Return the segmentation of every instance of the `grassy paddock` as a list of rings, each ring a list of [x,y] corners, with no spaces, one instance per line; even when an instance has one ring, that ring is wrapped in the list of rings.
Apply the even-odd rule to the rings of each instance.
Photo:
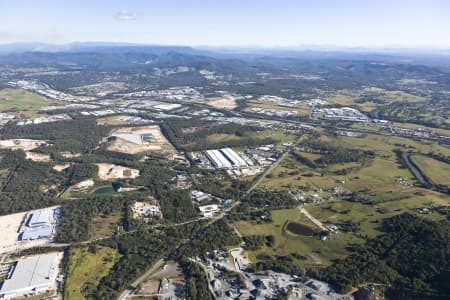
[[[434,184],[450,186],[450,165],[446,163],[437,160],[423,155],[413,155],[411,158],[417,166]]]
[[[39,95],[22,90],[8,88],[0,90],[0,111],[4,112],[7,111],[17,111],[21,115],[25,117],[35,117],[40,109],[41,108],[46,106],[58,104],[56,102]]]
[[[263,139],[269,137],[273,139],[279,143],[291,142],[295,139],[295,135],[289,134],[274,130],[261,130],[263,131],[253,132],[250,131],[245,133],[243,137],[232,134],[212,134],[207,137],[208,142],[212,143],[216,143],[228,141],[240,140],[243,138],[250,138]]]
[[[97,247],[96,253],[89,252],[87,247],[83,247],[81,248],[75,248],[71,249],[70,257],[64,292],[64,299],[73,300],[79,300],[88,299],[91,290],[96,288],[101,279],[106,276],[114,264],[120,257],[116,250],[105,247]]]
[[[326,265],[330,264],[333,259],[342,258],[348,254],[344,247],[350,243],[361,242],[349,234],[341,234],[332,236],[328,241],[322,241],[316,236],[302,236],[289,233],[285,231],[285,224],[289,222],[294,222],[302,225],[315,231],[320,231],[320,229],[303,216],[297,208],[292,209],[276,210],[271,212],[273,222],[260,224],[248,221],[239,221],[235,223],[242,235],[273,235],[275,238],[275,245],[271,248],[265,246],[258,250],[254,251],[249,251],[249,257],[252,262],[256,262],[258,254],[281,255],[288,255],[293,253],[297,253],[306,256],[312,252],[315,256],[319,258],[322,264]],[[297,260],[296,263],[305,266],[314,265],[314,261],[308,260]]]
[[[416,214],[427,219],[439,220],[445,217],[436,212],[424,215],[418,213],[419,208],[429,208],[432,212],[434,207],[450,205],[449,196],[414,185],[417,181],[407,168],[403,168],[397,160],[394,150],[399,148],[405,151],[412,150],[423,153],[431,152],[449,155],[449,149],[432,142],[417,141],[404,138],[368,134],[360,137],[336,137],[328,135],[321,135],[320,140],[350,148],[375,151],[375,157],[364,163],[349,163],[333,164],[323,167],[311,168],[298,161],[293,157],[289,157],[278,166],[263,180],[262,187],[275,190],[289,190],[294,193],[300,190],[310,193],[316,193],[323,198],[324,202],[307,205],[307,210],[320,221],[334,224],[341,228],[351,228],[349,233],[331,234],[331,240],[321,241],[316,237],[288,235],[282,230],[287,221],[304,224],[305,220],[294,210],[272,212],[273,224],[257,224],[253,222],[236,222],[244,235],[259,234],[271,234],[275,236],[275,244],[273,248],[264,248],[250,253],[251,258],[256,259],[258,254],[285,255],[294,252],[304,255],[310,253],[319,258],[325,265],[334,259],[347,255],[346,246],[356,243],[360,243],[381,233],[380,229],[383,219],[406,212]],[[448,182],[450,172],[447,165],[432,159],[425,168],[434,172],[437,180]],[[352,202],[333,194],[332,190],[336,187],[343,191],[353,192],[358,197]],[[401,184],[399,178],[409,181],[413,185]],[[301,265],[307,265],[313,262],[309,261],[297,261]],[[307,158],[313,159],[318,156],[314,154]]]
[[[309,114],[310,109],[308,106],[302,105],[298,105],[290,107],[286,107],[280,106],[275,103],[268,102],[264,103],[260,102],[256,102],[248,101],[246,111],[251,112],[252,112],[251,108],[256,108],[271,109],[279,111],[286,111],[290,112],[295,111],[297,114],[297,116],[308,116]]]

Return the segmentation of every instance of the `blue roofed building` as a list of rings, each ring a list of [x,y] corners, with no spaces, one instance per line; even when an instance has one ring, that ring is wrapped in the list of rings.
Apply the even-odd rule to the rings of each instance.
[[[25,241],[30,240],[37,240],[47,238],[51,238],[55,234],[59,213],[59,208],[52,207],[29,212],[24,223],[19,231],[19,240]]]

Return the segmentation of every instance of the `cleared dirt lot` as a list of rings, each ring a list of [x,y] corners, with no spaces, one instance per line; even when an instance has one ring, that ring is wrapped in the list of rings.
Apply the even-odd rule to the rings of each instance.
[[[65,163],[63,164],[58,164],[53,166],[53,169],[56,171],[60,172],[68,168],[73,164],[71,163]]]
[[[64,152],[59,153],[65,158],[73,158],[81,156],[81,153],[78,153]]]
[[[164,136],[161,131],[159,126],[152,125],[150,126],[130,127],[126,128],[122,128],[115,130],[111,132],[110,136],[114,136],[116,134],[130,134],[140,136],[143,134],[152,134],[152,138],[148,140],[142,141],[138,143],[131,142],[121,138],[116,138],[108,142],[107,150],[125,153],[130,154],[135,154],[145,152],[156,152],[166,154],[175,154],[175,149]]]
[[[2,216],[0,216],[0,254],[4,253],[13,252],[17,250],[22,250],[31,248],[36,247],[48,245],[51,241],[48,239],[43,239],[32,241],[18,241],[19,230],[21,225],[25,218],[28,212],[23,212]],[[54,206],[51,208],[55,208],[58,206]]]
[[[46,154],[38,153],[27,151],[26,153],[25,151],[26,159],[30,159],[34,161],[41,162],[50,162],[51,160],[50,155]]]
[[[22,222],[26,215],[26,211],[21,213],[19,213],[3,216],[0,217],[0,230],[1,234],[0,245],[0,253],[9,252],[15,250],[15,246],[18,238],[18,231]]]
[[[98,164],[97,164],[99,171],[98,170],[98,175],[101,180],[109,180],[116,179],[131,178],[135,178],[139,176],[139,170],[128,168],[123,166],[106,163],[100,163]]]
[[[11,139],[9,140],[0,140],[0,149],[3,148],[15,150],[21,149],[25,151],[31,150],[36,148],[47,144],[47,142],[42,140],[22,139]]]
[[[73,194],[81,193],[85,193],[89,191],[95,184],[94,180],[92,179],[87,179],[73,185],[63,192],[61,196],[62,198],[66,198],[68,199],[73,198]]]
[[[71,187],[71,189],[75,189],[81,191],[85,191],[94,186],[94,182],[95,183],[93,179],[89,179],[82,181],[78,183]]]
[[[212,106],[217,108],[226,109],[233,109],[237,106],[236,101],[233,97],[229,96],[231,97],[224,97],[207,99],[208,102],[207,103]]]

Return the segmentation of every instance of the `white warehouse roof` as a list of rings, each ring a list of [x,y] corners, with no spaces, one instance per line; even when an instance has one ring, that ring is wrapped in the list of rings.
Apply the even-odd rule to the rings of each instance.
[[[53,209],[44,209],[33,212],[29,220],[28,225],[29,227],[33,227],[49,225],[51,223],[53,216],[54,212]]]
[[[0,290],[0,295],[4,295],[5,298],[18,297],[29,293],[40,292],[50,289],[56,288],[55,284],[57,276],[59,272],[59,263],[63,254],[62,252],[32,256],[19,260],[11,274],[4,282]]]
[[[53,227],[51,226],[45,226],[43,227],[31,228],[31,229],[23,231],[20,236],[20,240],[35,240],[45,238],[49,238],[52,236],[53,232]]]
[[[218,150],[208,150],[204,152],[206,155],[216,167],[220,168],[225,167],[231,167],[231,164],[222,153]]]
[[[222,148],[224,149],[220,149],[220,152],[224,154],[231,163],[235,166],[246,166],[247,164],[235,151],[230,148]]]
[[[123,140],[136,144],[140,144],[142,143],[142,139],[141,135],[125,133],[116,133],[112,135],[112,136],[123,139]]]

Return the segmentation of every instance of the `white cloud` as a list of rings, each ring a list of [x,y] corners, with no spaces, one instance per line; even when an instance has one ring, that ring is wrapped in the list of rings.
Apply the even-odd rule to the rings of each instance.
[[[135,12],[130,11],[126,10],[122,10],[118,12],[114,16],[116,20],[121,21],[129,21],[136,20],[137,16],[137,13]]]

